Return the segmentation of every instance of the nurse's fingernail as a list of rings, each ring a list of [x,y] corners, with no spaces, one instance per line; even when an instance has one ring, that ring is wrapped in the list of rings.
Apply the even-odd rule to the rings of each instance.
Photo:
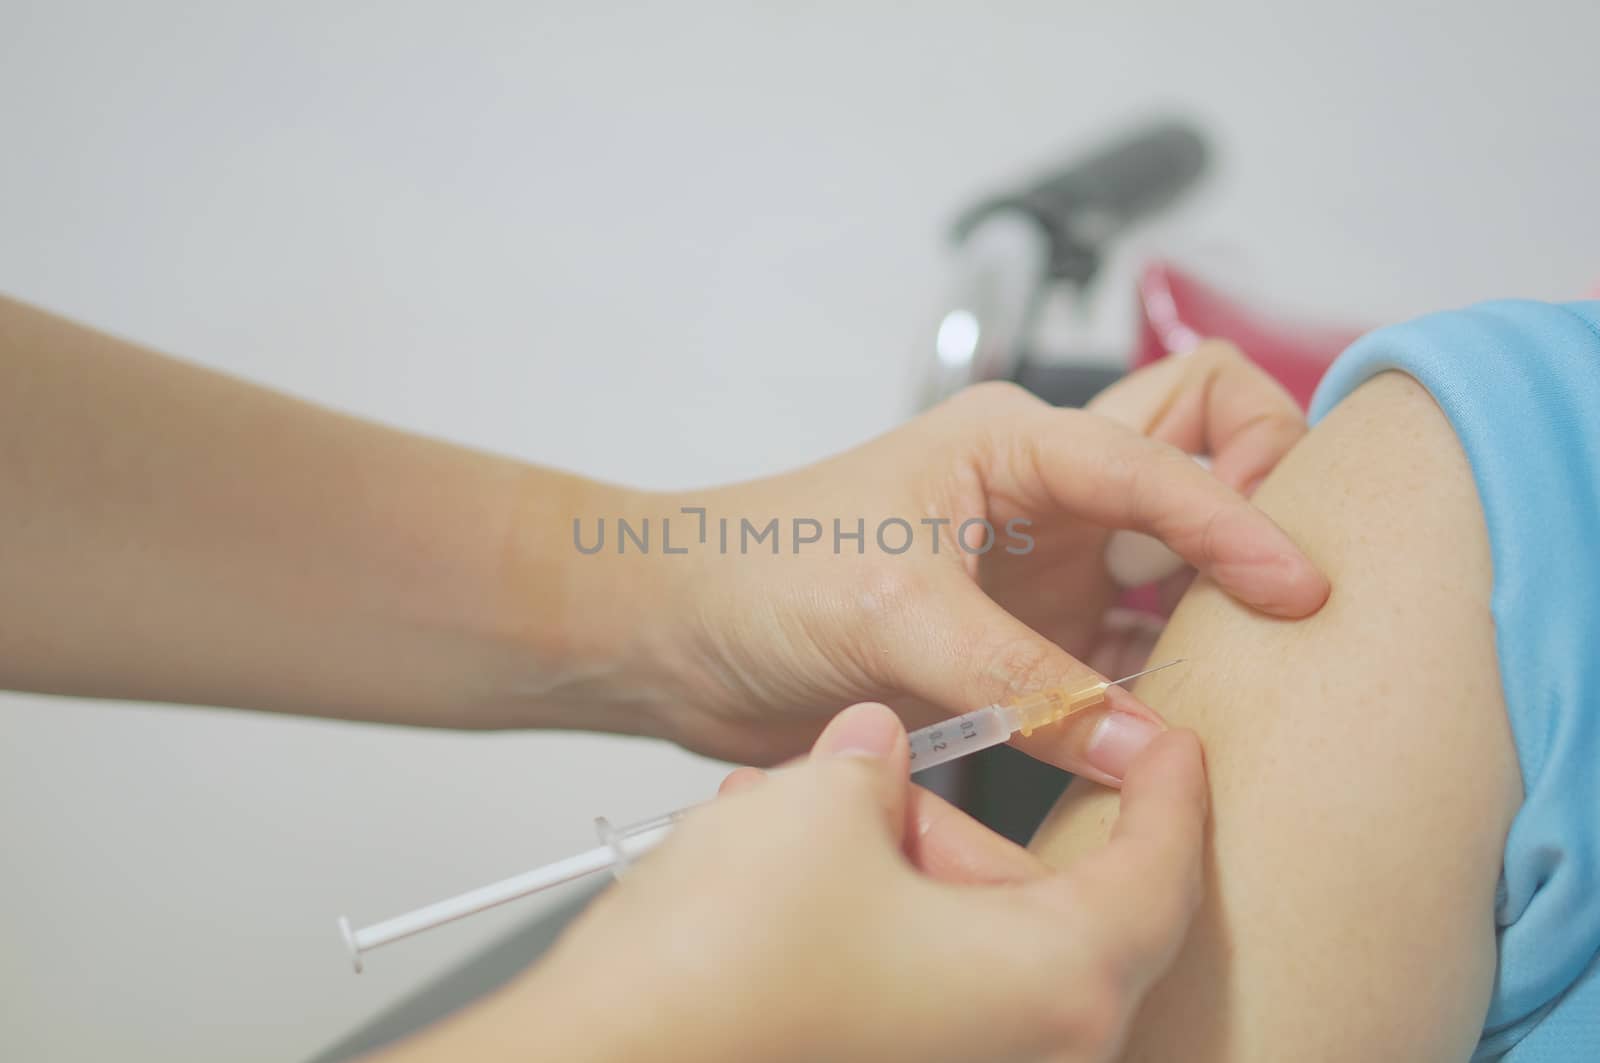
[[[1154,721],[1125,712],[1113,711],[1104,716],[1090,735],[1085,752],[1085,758],[1089,765],[1120,781],[1133,761],[1161,732],[1162,728]]]
[[[1215,565],[1210,575],[1219,583],[1243,600],[1268,614],[1291,618],[1303,617],[1319,608],[1327,598],[1328,583],[1319,571],[1297,551],[1286,551],[1274,556],[1248,561],[1232,561]]]
[[[1110,710],[1145,718],[1163,729],[1167,726],[1165,720],[1153,709],[1124,687],[1112,685],[1105,690],[1105,706]]]
[[[731,772],[723,781],[719,787],[717,792],[719,796],[730,794],[746,789],[763,780],[766,776],[765,771],[752,767],[740,767]]]
[[[881,758],[890,755],[903,732],[903,727],[898,718],[887,706],[875,703],[862,703],[844,710],[829,723],[813,747],[813,754],[828,756],[858,756]]]

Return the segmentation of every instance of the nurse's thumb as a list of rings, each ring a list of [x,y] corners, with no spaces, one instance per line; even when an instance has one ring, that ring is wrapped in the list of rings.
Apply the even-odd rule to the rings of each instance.
[[[822,731],[812,749],[811,762],[824,775],[831,790],[844,800],[878,806],[896,842],[903,838],[909,785],[909,748],[904,726],[892,710],[879,703],[861,703],[841,711]]]

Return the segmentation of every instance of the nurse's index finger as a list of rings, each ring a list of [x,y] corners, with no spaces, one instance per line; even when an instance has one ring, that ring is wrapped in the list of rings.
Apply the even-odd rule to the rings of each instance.
[[[1035,415],[1018,419],[1007,432],[987,473],[991,493],[1004,493],[1036,511],[1057,510],[1112,528],[1132,529],[1153,535],[1239,600],[1274,616],[1301,617],[1316,611],[1328,597],[1329,583],[1280,527],[1262,512],[1179,450],[1098,415],[1081,410],[1041,409]]]
[[[908,804],[908,824],[904,848],[907,856],[920,871],[944,882],[979,884],[1021,881],[1044,874],[1048,870],[1039,858],[1011,840],[996,833],[938,795],[920,786],[913,786]]]

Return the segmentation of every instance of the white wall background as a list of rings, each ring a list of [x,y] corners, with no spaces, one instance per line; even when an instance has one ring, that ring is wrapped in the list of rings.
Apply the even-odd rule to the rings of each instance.
[[[93,4],[0,0],[0,289],[175,353],[385,421],[585,472],[656,487],[711,482],[775,470],[846,446],[893,423],[910,399],[908,357],[938,286],[938,228],[967,197],[1146,113],[1174,106],[1209,123],[1222,159],[1215,182],[1167,227],[1186,243],[1223,247],[1261,293],[1332,316],[1374,321],[1494,295],[1576,295],[1600,280],[1600,91],[1594,70],[1600,5],[1443,3],[1405,13],[1386,0],[1322,5],[1195,3],[809,5],[807,15],[698,5],[610,13],[588,4]],[[302,1058],[534,910],[493,914],[376,955],[365,977],[348,974],[331,923],[340,910],[371,918],[587,845],[592,814],[632,817],[705,795],[716,766],[638,740],[556,735],[460,737],[209,712],[0,695],[0,1059],[279,1060]]]

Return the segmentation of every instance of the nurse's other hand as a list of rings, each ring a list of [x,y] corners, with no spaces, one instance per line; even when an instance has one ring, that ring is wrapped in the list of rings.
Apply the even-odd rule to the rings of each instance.
[[[1107,846],[1059,872],[908,782],[905,733],[891,711],[869,703],[845,711],[822,733],[812,758],[770,775],[743,768],[724,783],[724,796],[692,814],[660,848],[646,856],[580,917],[545,960],[497,996],[415,1043],[419,1058],[497,1058],[467,1052],[495,1045],[505,1056],[536,1045],[542,1059],[832,1060],[1110,1059],[1138,1003],[1176,954],[1200,897],[1206,789],[1200,746],[1192,732],[1165,732],[1132,766],[1122,792],[1120,819]]]
[[[655,674],[636,687],[653,730],[696,750],[745,763],[770,763],[804,749],[837,706],[867,699],[887,702],[913,727],[1042,687],[1112,678],[1143,667],[1154,632],[1114,624],[1117,589],[1104,568],[1105,544],[1113,528],[1153,534],[1236,598],[1269,614],[1293,619],[1317,611],[1329,593],[1328,582],[1287,536],[1243,497],[1306,432],[1299,408],[1273,380],[1225,344],[1212,345],[1131,375],[1083,410],[1055,408],[1011,385],[980,385],[860,448],[792,473],[690,496],[640,495],[643,515],[656,514],[651,555],[633,557],[634,587],[664,588],[641,596],[647,615],[627,669],[648,661]],[[1114,786],[1139,740],[1140,707],[1127,698],[1113,734],[1098,728],[1114,715],[1097,709],[1017,744],[1039,758]],[[672,547],[684,556],[663,554],[662,516],[671,516]],[[1212,454],[1211,473],[1188,458],[1185,450]],[[642,608],[625,599],[615,607],[626,617]]]

